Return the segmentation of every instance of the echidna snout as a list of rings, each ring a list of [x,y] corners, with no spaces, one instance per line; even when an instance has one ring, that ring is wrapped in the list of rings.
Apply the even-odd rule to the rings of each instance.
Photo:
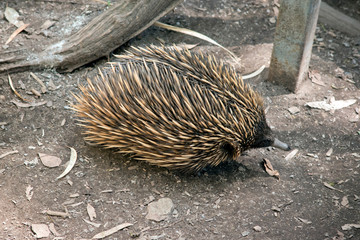
[[[229,159],[236,160],[241,153],[250,148],[263,147],[275,145],[283,149],[288,149],[287,145],[274,138],[271,131],[266,122],[262,97],[248,85],[244,83],[241,76],[231,67],[218,60],[213,56],[174,47],[153,47],[135,48],[125,55],[117,56],[119,60],[100,70],[99,75],[93,79],[88,79],[88,86],[80,86],[81,95],[75,96],[77,103],[72,106],[77,113],[80,123],[84,128],[85,140],[132,155],[134,159],[146,161],[152,164],[172,169],[183,169],[191,171],[198,171],[207,166],[216,166]]]
[[[267,124],[266,122],[261,122],[263,123],[258,126],[258,130],[255,139],[254,143],[251,146],[251,148],[256,148],[267,147],[272,146],[283,150],[288,151],[291,149],[289,145],[281,141],[274,137],[273,133],[270,128]]]

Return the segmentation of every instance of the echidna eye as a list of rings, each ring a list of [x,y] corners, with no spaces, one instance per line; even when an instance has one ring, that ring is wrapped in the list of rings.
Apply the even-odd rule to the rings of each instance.
[[[233,156],[234,154],[235,149],[233,145],[231,143],[227,142],[226,142],[221,145],[221,149],[227,154],[230,156]]]

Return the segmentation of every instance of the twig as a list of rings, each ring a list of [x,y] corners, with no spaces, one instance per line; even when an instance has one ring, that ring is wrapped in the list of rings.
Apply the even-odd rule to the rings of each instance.
[[[1,155],[0,154],[0,159],[1,159],[11,154],[19,153],[17,152],[19,151],[15,150],[13,151],[12,151],[5,153]]]
[[[27,27],[31,24],[25,24],[21,26],[18,28],[18,29],[14,31],[6,42],[5,45],[6,45],[12,41],[17,35]]]
[[[17,92],[13,86],[12,80],[9,74],[8,77],[9,84],[12,90],[21,100],[26,102],[30,102],[30,101],[24,98]]]

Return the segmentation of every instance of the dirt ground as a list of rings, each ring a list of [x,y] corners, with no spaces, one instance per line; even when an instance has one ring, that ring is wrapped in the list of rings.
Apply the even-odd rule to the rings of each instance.
[[[46,101],[44,105],[29,108],[17,107],[12,101],[21,102],[9,87],[7,74],[0,75],[0,154],[18,151],[0,158],[0,239],[36,239],[35,233],[30,229],[33,224],[53,225],[58,233],[51,233],[48,239],[88,239],[101,232],[123,223],[134,224],[111,235],[105,239],[343,239],[360,239],[360,209],[360,38],[352,38],[323,24],[318,24],[310,69],[310,75],[299,93],[294,94],[281,87],[266,82],[266,72],[248,82],[264,96],[267,109],[267,119],[278,138],[290,144],[298,153],[291,160],[286,160],[287,152],[271,148],[251,150],[244,155],[241,162],[227,163],[199,174],[184,174],[134,161],[112,151],[85,144],[81,134],[81,129],[76,123],[73,111],[68,108],[74,99],[70,92],[78,93],[78,83],[84,83],[86,76],[95,76],[98,67],[103,67],[108,59],[101,59],[69,74],[60,74],[51,69],[34,72],[50,89],[51,80],[56,87],[37,98],[29,93],[32,88],[40,91],[40,85],[30,76],[30,72],[23,72],[10,75],[16,89],[23,96],[38,103]],[[150,44],[199,44],[192,50],[210,52],[235,66],[238,71],[244,74],[254,71],[262,65],[269,66],[275,27],[274,14],[275,2],[264,0],[217,0],[205,1],[187,0],[160,21],[173,25],[184,27],[206,34],[234,52],[242,59],[241,64],[235,63],[228,54],[219,48],[194,38],[154,27],[150,28],[120,48],[115,53],[120,53],[132,46],[142,46]],[[107,6],[96,1],[28,1],[0,1],[0,15],[5,11],[6,6],[16,9],[25,23],[31,23],[30,33],[21,33],[7,46],[3,45],[16,27],[0,16],[0,51],[15,49],[25,49],[36,51],[77,31],[94,17],[106,10]],[[175,207],[167,219],[157,222],[146,219],[148,203],[170,197]],[[331,112],[304,106],[306,102],[321,101],[333,97],[337,100],[356,99],[356,104]],[[353,0],[336,7],[356,19],[360,19],[360,1]],[[54,181],[63,172],[70,157],[70,147],[75,148],[79,156],[76,165],[64,179]],[[39,152],[59,157],[62,161],[60,167],[48,168],[39,161]],[[264,158],[269,159],[280,174],[280,181],[266,174],[260,164]],[[67,218],[45,214],[47,210],[68,212]],[[54,26],[42,31],[39,27],[47,20],[54,21]],[[96,217],[90,221],[87,206],[95,208]],[[298,107],[298,113],[291,113],[292,107]],[[346,224],[358,224],[348,230]]]

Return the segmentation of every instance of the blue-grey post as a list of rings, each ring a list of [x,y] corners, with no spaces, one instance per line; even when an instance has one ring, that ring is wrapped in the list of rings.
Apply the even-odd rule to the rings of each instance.
[[[269,81],[277,84],[282,85],[291,91],[296,92],[301,84],[307,76],[308,69],[311,56],[312,47],[320,6],[321,0],[282,0],[278,17],[272,54],[269,72]]]

